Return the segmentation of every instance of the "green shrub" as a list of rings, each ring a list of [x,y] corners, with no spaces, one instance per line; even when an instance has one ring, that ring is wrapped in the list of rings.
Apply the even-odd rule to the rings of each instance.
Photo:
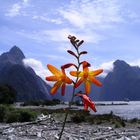
[[[27,122],[35,120],[35,119],[37,115],[38,114],[34,111],[33,111],[26,109],[16,109],[10,106],[2,105],[0,105],[0,122],[12,123],[13,122]]]
[[[15,111],[12,111],[8,113],[7,114],[5,117],[5,121],[4,122],[8,123],[19,122],[19,118],[20,116],[19,112]]]
[[[89,113],[90,112],[86,111],[80,110],[82,111],[77,111],[77,112],[72,114],[71,119],[72,122],[78,123],[85,122],[87,117],[88,115],[89,117]]]
[[[0,105],[0,122],[3,122],[6,114],[7,113],[7,109],[9,109],[4,105]]]
[[[132,123],[137,123],[138,121],[138,119],[136,118],[131,119],[129,122]]]
[[[36,117],[36,113],[29,110],[20,110],[19,113],[20,114],[19,117],[19,122],[26,122],[33,121]]]
[[[118,128],[125,127],[125,125],[124,121],[116,121],[114,122],[115,124],[115,128]]]
[[[85,116],[81,115],[75,115],[71,117],[72,122],[79,123],[86,121],[85,120]]]
[[[95,115],[91,115],[86,118],[86,120],[92,124],[97,124],[106,123],[106,122],[114,124],[116,128],[117,126],[117,128],[120,127],[125,127],[125,121],[120,117],[115,115],[111,112],[110,114]]]

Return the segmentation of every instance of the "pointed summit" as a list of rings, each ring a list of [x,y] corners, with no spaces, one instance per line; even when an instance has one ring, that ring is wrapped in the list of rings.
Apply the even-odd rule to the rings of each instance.
[[[10,50],[9,52],[16,52],[21,51],[22,52],[19,47],[18,48],[15,44]]]
[[[15,46],[13,46],[10,50],[9,52],[4,53],[1,55],[0,56],[0,63],[10,62],[11,63],[18,64],[22,64],[22,61],[25,57],[23,53],[20,49],[19,47]]]
[[[118,65],[116,66],[121,65],[128,66],[130,65],[125,62],[126,61],[121,60],[117,60],[113,63],[115,66]]]
[[[131,69],[130,65],[125,62],[126,61],[121,60],[117,60],[113,63],[114,67],[114,71],[118,70],[116,71],[120,70],[118,71],[122,70],[123,72],[124,69],[128,70],[126,69]]]
[[[10,49],[9,54],[15,56],[13,57],[17,57],[17,59],[21,59],[20,60],[25,58],[24,54],[23,53],[19,47],[15,46],[14,46]]]

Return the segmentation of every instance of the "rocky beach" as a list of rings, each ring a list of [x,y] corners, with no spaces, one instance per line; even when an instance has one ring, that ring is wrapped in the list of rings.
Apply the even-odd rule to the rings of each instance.
[[[139,140],[140,138],[140,123],[134,120],[131,123],[126,121],[124,127],[117,127],[113,123],[105,121],[101,123],[99,123],[99,122],[95,124],[87,122],[83,122],[77,123],[73,122],[68,119],[63,135],[62,140]],[[37,119],[36,121],[20,123],[12,123],[8,124],[2,123],[0,125],[0,140],[57,140],[61,129],[62,125],[63,114],[58,114],[54,116],[49,114],[47,115],[41,114]]]

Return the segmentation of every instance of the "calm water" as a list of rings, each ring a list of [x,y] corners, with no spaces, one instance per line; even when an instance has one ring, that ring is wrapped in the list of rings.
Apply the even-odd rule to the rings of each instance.
[[[113,111],[113,113],[126,119],[139,118],[140,120],[140,101],[131,101],[127,103],[129,104],[127,105],[114,105],[102,106],[98,106],[96,107],[97,111],[98,114],[111,113],[109,112]],[[115,103],[125,103],[123,102],[112,102]],[[110,103],[111,105],[111,102],[102,102],[104,103],[108,103],[106,104]],[[92,114],[93,114],[92,110],[91,113]]]
[[[97,112],[96,114],[100,114],[111,113],[109,112],[113,111],[113,113],[124,118],[125,119],[139,118],[140,120],[140,101],[132,101],[128,102],[128,105],[111,105],[111,103],[113,102],[95,102],[98,103],[110,104],[110,105],[102,106],[98,105],[97,107],[96,105]],[[51,106],[46,108],[56,109],[59,108],[64,108],[68,106],[66,105],[58,105],[56,106]],[[115,104],[124,103],[126,102],[116,101],[112,103],[114,103]],[[93,111],[90,111],[91,114],[95,114]],[[79,109],[83,109],[83,107],[78,107]]]

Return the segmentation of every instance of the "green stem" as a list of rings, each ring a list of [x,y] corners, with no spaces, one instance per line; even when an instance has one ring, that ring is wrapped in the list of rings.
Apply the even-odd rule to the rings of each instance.
[[[61,140],[62,136],[66,123],[67,118],[69,113],[69,110],[67,110],[65,116],[62,128],[60,133],[59,140]],[[79,71],[80,65],[80,56],[79,51],[75,46],[75,48],[77,52],[78,56],[77,60],[78,64],[77,73]],[[74,98],[75,88],[73,85],[73,89],[71,101],[69,103],[69,109],[70,109]],[[75,81],[75,84],[77,82],[79,78],[78,79],[78,75]]]
[[[62,135],[65,127],[66,122],[69,112],[69,110],[67,110],[65,116],[62,128],[60,133],[59,140],[61,140]],[[71,101],[69,103],[69,109],[70,109],[74,98],[75,88],[73,86],[73,92]]]

